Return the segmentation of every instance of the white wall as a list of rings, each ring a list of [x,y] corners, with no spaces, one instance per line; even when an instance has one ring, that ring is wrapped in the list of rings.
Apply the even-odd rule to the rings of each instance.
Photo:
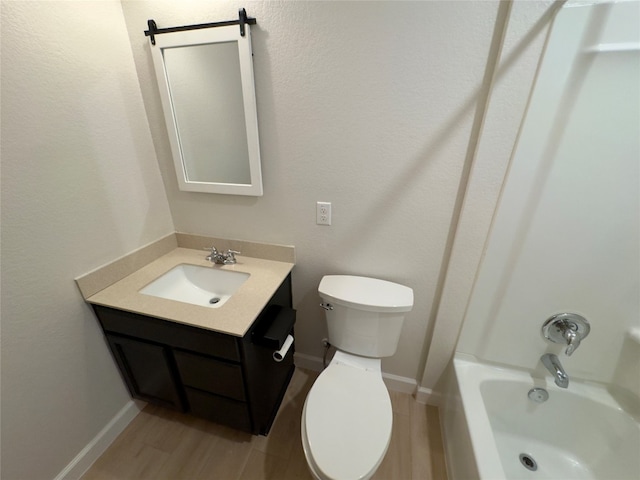
[[[42,479],[55,477],[130,399],[94,317],[77,290],[73,278],[174,230],[153,148],[120,5],[117,1],[30,2],[2,1],[2,91],[2,349],[2,479]]]
[[[488,361],[544,371],[539,362],[540,355],[548,351],[560,354],[562,347],[548,344],[540,335],[540,326],[551,314],[567,311],[583,314],[592,324],[592,332],[572,357],[560,356],[570,377],[609,382],[625,378],[627,388],[640,393],[640,380],[637,376],[638,349],[634,355],[625,350],[631,348],[626,334],[630,327],[639,327],[640,245],[640,140],[637,134],[640,129],[639,49],[640,37],[637,20],[640,14],[640,2],[565,7],[556,19],[496,216],[486,252],[468,308],[458,350]],[[600,44],[636,44],[636,50],[606,51],[597,54],[591,48]],[[635,371],[635,378],[624,371]]]
[[[408,285],[415,290],[415,308],[407,317],[397,354],[383,362],[384,371],[413,379],[421,375],[431,331],[436,295],[463,170],[473,145],[472,128],[478,99],[483,97],[483,79],[498,9],[497,2],[312,2],[275,1],[271,2],[225,1],[213,2],[122,1],[147,113],[176,228],[183,232],[296,245],[297,265],[293,274],[295,307],[298,311],[297,352],[321,357],[321,339],[326,333],[322,311],[318,307],[317,286],[323,274],[346,273],[379,277]],[[264,186],[264,197],[254,198],[182,192],[178,191],[146,38],[143,33],[150,17],[161,27],[237,18],[238,7],[245,7],[249,15],[258,18],[252,33]],[[315,201],[333,202],[333,226],[315,226]]]

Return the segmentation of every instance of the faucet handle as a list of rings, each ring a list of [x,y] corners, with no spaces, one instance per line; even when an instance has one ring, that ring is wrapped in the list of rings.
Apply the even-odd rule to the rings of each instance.
[[[545,321],[542,327],[543,336],[548,340],[552,342],[567,345],[565,352],[567,356],[572,355],[574,351],[578,348],[581,342],[590,333],[590,326],[586,318],[574,313],[561,313],[551,317]]]
[[[215,246],[213,246],[209,248],[203,246],[203,250],[208,251],[209,251],[209,255],[208,255],[204,258],[208,261],[215,263],[218,261],[216,259],[219,255],[219,253]]]
[[[563,334],[567,342],[567,347],[565,351],[566,355],[569,356],[580,346],[581,339],[579,335],[571,328],[570,324],[565,330]]]
[[[227,264],[235,264],[236,260],[235,255],[239,255],[242,253],[241,252],[229,249],[228,249],[225,255],[225,259],[224,263]]]

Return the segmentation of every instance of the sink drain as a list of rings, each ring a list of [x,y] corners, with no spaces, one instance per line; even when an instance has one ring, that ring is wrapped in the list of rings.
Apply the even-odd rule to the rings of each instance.
[[[211,304],[216,304],[222,300],[218,297],[214,297],[209,300],[210,305]]]
[[[529,470],[532,471],[536,471],[538,467],[536,461],[530,455],[523,453],[519,455],[519,459],[523,466]]]

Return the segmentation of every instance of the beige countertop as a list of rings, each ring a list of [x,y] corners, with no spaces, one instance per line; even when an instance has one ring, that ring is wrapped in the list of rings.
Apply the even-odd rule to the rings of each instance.
[[[87,298],[90,303],[147,315],[240,337],[244,335],[293,268],[294,263],[264,259],[238,255],[236,265],[215,265],[205,259],[206,255],[204,251],[178,247],[127,276]],[[251,275],[226,302],[219,308],[204,307],[143,294],[138,291],[179,264],[190,264],[224,270],[249,273]]]

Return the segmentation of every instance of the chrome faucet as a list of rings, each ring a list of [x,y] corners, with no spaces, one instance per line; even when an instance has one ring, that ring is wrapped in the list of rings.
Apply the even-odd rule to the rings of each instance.
[[[554,376],[554,380],[557,385],[562,388],[567,388],[569,384],[569,378],[567,374],[561,364],[559,358],[554,354],[550,354],[548,353],[541,356],[541,360],[544,365],[550,373]]]
[[[212,246],[210,254],[205,258],[209,261],[216,264],[222,264],[227,265],[236,263],[235,255],[241,254],[240,252],[229,249],[224,253],[217,250],[215,246]]]

